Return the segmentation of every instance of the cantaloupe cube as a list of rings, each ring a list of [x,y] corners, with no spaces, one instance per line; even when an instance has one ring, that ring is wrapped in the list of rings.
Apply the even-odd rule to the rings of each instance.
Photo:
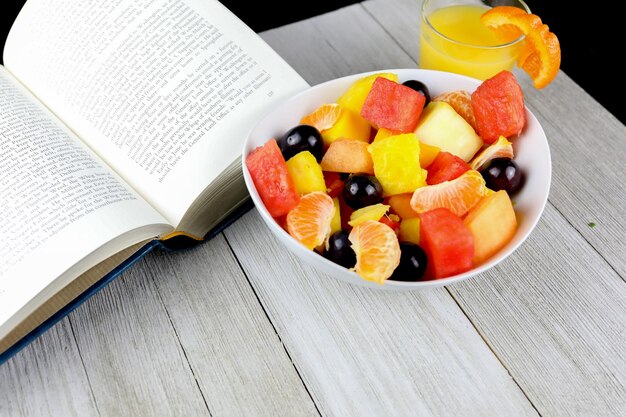
[[[421,243],[420,242],[420,218],[408,218],[402,220],[400,224],[400,234],[399,238],[400,242],[409,242],[417,244]]]
[[[325,146],[328,146],[337,140],[343,138],[358,140],[368,143],[370,139],[370,135],[371,127],[369,123],[359,115],[351,110],[343,107],[338,119],[332,127],[321,132],[323,140]]]
[[[349,139],[340,139],[331,144],[324,155],[321,162],[321,167],[323,171],[331,172],[350,173],[365,173],[373,175],[374,171],[372,158],[368,150],[368,144],[359,140]]]
[[[441,101],[433,101],[427,105],[422,113],[421,118],[415,130],[415,134],[421,142],[440,148],[440,150],[449,152],[460,157],[467,163],[483,145],[483,141],[476,133],[470,124],[453,109],[448,103]]]
[[[294,183],[295,188],[299,195],[304,195],[314,191],[327,191],[322,170],[315,157],[310,151],[303,151],[290,158],[286,163],[287,169]]]
[[[391,207],[391,209],[403,219],[415,218],[418,217],[418,213],[414,211],[410,205],[410,203],[412,196],[411,192],[404,194],[399,194],[389,197],[388,203]]]
[[[473,208],[469,211],[464,220],[464,222],[470,230],[474,238],[475,251],[473,261],[475,265],[482,263],[492,256],[508,243],[515,233],[517,226],[516,216],[510,199],[506,191],[501,190],[486,196]]]
[[[420,141],[420,164],[422,168],[428,168],[432,163],[438,155],[440,151],[440,148]]]

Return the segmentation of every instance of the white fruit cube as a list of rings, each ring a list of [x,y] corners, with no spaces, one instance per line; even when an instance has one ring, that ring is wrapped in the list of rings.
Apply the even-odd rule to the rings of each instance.
[[[470,124],[451,107],[448,103],[440,101],[436,101],[428,104],[425,108],[415,131],[416,135],[421,142],[434,146],[458,156],[468,163],[476,153],[483,145],[483,141],[476,133]]]

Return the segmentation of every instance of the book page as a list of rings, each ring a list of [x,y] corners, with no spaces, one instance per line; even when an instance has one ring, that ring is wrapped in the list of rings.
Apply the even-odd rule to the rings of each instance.
[[[250,128],[273,103],[307,87],[307,83],[259,37],[216,0],[113,0],[105,2],[82,0],[29,0],[11,30],[4,52],[5,65],[23,83],[173,224],[177,224],[196,197],[224,170],[240,156],[243,143]]]
[[[61,288],[69,283],[56,281],[70,270],[74,273],[65,276],[69,280],[122,249],[147,238],[153,238],[172,228],[151,206],[144,201],[77,138],[29,94],[4,68],[0,67],[0,211],[2,218],[0,225],[0,338],[15,320],[20,319],[15,315],[52,285]]]

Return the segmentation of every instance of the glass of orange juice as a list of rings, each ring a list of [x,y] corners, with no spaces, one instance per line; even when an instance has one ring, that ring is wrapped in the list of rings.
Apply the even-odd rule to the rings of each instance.
[[[424,0],[421,11],[420,50],[420,67],[458,73],[484,80],[503,70],[512,70],[522,46],[523,36],[503,40],[481,23],[480,16],[491,7],[504,5],[518,7],[530,13],[528,6],[520,0]]]

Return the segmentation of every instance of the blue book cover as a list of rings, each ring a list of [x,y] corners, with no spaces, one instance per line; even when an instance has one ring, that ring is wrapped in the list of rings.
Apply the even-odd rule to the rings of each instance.
[[[77,297],[54,314],[5,351],[0,354],[0,366],[44,333],[62,319],[114,280],[143,257],[154,250],[164,250],[169,252],[175,252],[191,248],[199,244],[201,244],[211,239],[222,231],[254,206],[249,198],[221,223],[207,234],[201,242],[182,236],[178,236],[165,241],[155,240],[148,243]]]

